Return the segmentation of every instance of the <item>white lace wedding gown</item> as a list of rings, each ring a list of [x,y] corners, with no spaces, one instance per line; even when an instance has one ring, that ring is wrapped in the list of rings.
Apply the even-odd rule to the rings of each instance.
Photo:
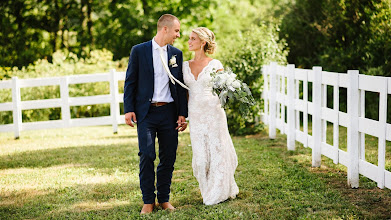
[[[239,190],[234,178],[234,174],[238,163],[236,154],[228,129],[226,115],[224,110],[221,106],[218,97],[212,94],[212,88],[208,85],[211,79],[210,72],[214,69],[216,70],[224,68],[219,60],[214,59],[202,70],[197,80],[191,72],[188,61],[184,61],[183,68],[184,83],[190,88],[189,92],[188,113],[191,143],[193,154],[192,162],[193,172],[198,182],[204,204],[211,205],[224,201],[229,198],[235,198]]]

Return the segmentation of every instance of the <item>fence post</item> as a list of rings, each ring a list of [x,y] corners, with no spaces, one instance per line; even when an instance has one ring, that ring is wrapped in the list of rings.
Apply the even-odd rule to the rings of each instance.
[[[269,99],[269,84],[268,75],[270,67],[270,65],[266,65],[268,66],[263,66],[262,70],[263,72],[263,81],[264,79],[263,88],[264,88],[262,94],[262,95],[264,99],[264,116],[263,120],[265,124],[269,124]]]
[[[337,118],[333,125],[333,137],[334,155],[333,160],[334,164],[338,164],[339,162],[339,119],[339,74],[336,74],[337,80],[337,85],[334,85],[333,92],[333,108],[336,113],[337,111]]]
[[[359,188],[359,134],[358,129],[359,123],[358,119],[359,99],[359,70],[349,70],[348,73],[349,83],[347,100],[348,102],[348,129],[347,127],[348,133],[348,142],[347,149],[349,157],[349,161],[347,169],[348,171],[348,184],[353,188]]]
[[[321,163],[321,156],[322,126],[321,122],[322,108],[321,109],[322,101],[322,67],[313,67],[314,78],[313,87],[313,95],[312,102],[313,100],[313,105],[312,128],[313,140],[314,140],[313,144],[312,153],[312,167],[320,167]]]
[[[61,78],[60,85],[60,93],[62,102],[61,109],[62,119],[64,126],[65,127],[69,127],[71,123],[70,122],[71,118],[70,113],[69,94],[69,76],[65,76]]]
[[[307,70],[305,75],[305,79],[303,81],[303,100],[305,104],[305,107],[303,113],[303,129],[305,136],[304,147],[308,147],[308,74],[310,71],[311,70]],[[300,123],[298,123],[298,128],[300,128]],[[301,118],[297,117],[299,121],[299,119]],[[299,84],[298,81],[297,84]],[[299,96],[296,97],[299,98]]]
[[[12,91],[13,111],[13,119],[14,131],[14,135],[15,139],[19,139],[20,135],[21,128],[22,124],[22,119],[21,102],[21,98],[20,87],[18,79],[18,77],[12,77]]]
[[[116,134],[118,133],[118,128],[119,110],[118,91],[118,81],[116,71],[117,70],[113,69],[110,72],[110,91],[111,95],[110,112],[112,119],[113,133]]]
[[[296,111],[295,114],[295,128],[300,129],[300,111]],[[299,81],[295,81],[298,83],[295,83],[295,93],[294,97],[295,99],[299,99],[300,97],[300,88],[299,83],[300,85]]]
[[[327,85],[323,84],[321,86],[322,90],[321,99],[322,103],[321,104],[321,109],[326,108],[327,106],[327,101],[328,97],[327,92]],[[321,138],[321,142],[323,143],[327,143],[327,120],[321,119],[322,134]]]
[[[285,120],[287,120],[285,116],[285,112],[287,107],[287,89],[286,87],[287,67],[283,66],[281,66],[280,69],[282,72],[278,81],[278,84],[280,84],[279,89],[280,87],[279,92],[282,96],[281,105],[280,104],[277,106],[280,106],[280,110],[278,112],[280,113],[281,123],[282,121],[281,129],[283,134],[287,134],[288,130],[287,132],[288,127],[285,127]]]
[[[296,131],[295,126],[295,98],[294,93],[295,95],[294,76],[295,66],[294,64],[290,64],[288,65],[287,66],[287,73],[288,77],[287,84],[288,102],[287,117],[288,127],[288,131],[287,144],[288,150],[295,150],[295,140],[296,136],[295,135]]]
[[[377,186],[383,189],[385,185],[385,170],[386,148],[386,141],[387,119],[387,105],[388,83],[386,77],[383,82],[384,84],[380,93],[379,98],[379,123],[381,127],[381,134],[379,134],[378,141],[378,150],[379,148],[378,157],[378,182]]]
[[[363,132],[359,132],[359,142],[358,146],[360,146],[359,154],[359,158],[363,160],[365,160],[365,133]],[[365,90],[361,90],[359,93],[359,101],[360,105],[359,114],[358,112],[359,117],[365,118]]]
[[[269,138],[271,139],[275,139],[276,137],[276,78],[277,64],[276,62],[272,62],[271,64],[269,74],[270,72],[270,88],[269,92],[270,101],[269,105],[270,109],[269,114]]]

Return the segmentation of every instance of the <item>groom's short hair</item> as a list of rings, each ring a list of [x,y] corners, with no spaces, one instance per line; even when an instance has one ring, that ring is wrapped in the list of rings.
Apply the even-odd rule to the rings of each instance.
[[[158,31],[165,26],[170,27],[172,26],[174,20],[177,20],[179,23],[179,19],[175,16],[170,14],[165,14],[163,15],[159,18],[159,19],[157,23],[157,29]]]

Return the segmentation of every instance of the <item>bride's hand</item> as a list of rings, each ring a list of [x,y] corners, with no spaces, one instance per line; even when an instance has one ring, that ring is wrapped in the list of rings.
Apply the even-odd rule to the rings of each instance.
[[[183,116],[179,116],[177,121],[178,127],[177,125],[176,130],[178,130],[180,132],[184,131],[187,127],[187,123],[185,117]]]

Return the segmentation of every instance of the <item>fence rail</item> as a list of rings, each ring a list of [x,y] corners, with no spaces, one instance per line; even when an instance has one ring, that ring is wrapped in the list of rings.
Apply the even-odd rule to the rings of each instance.
[[[123,95],[118,92],[118,81],[125,79],[125,72],[118,72],[112,70],[108,73],[103,73],[83,75],[77,75],[56,77],[29,79],[19,79],[13,76],[12,80],[0,81],[0,89],[12,89],[12,102],[0,103],[0,111],[13,111],[13,124],[0,125],[0,132],[7,132],[14,131],[15,138],[19,138],[21,131],[29,130],[85,126],[104,125],[112,125],[114,134],[118,128],[118,124],[124,124],[124,116],[120,114],[119,103],[123,102]],[[69,85],[74,84],[93,83],[96,82],[110,82],[110,94],[93,96],[73,97],[69,97]],[[54,99],[33,100],[21,101],[21,96],[20,89],[28,87],[53,86],[60,86],[60,98]],[[110,103],[110,116],[106,116],[89,118],[71,118],[70,107],[75,106],[101,104]],[[22,110],[37,109],[44,109],[47,108],[61,108],[61,120],[54,120],[34,122],[22,122]]]
[[[328,157],[336,164],[341,164],[347,167],[348,177],[348,184],[353,188],[357,188],[359,184],[359,173],[377,182],[379,188],[391,188],[391,172],[385,169],[386,155],[386,141],[391,141],[391,124],[387,124],[387,97],[391,92],[391,78],[375,76],[360,75],[358,70],[349,70],[347,74],[322,71],[322,67],[313,67],[313,69],[298,69],[293,65],[281,66],[274,63],[263,66],[264,90],[262,96],[265,104],[261,119],[269,128],[269,138],[274,139],[278,128],[282,134],[287,134],[287,150],[294,150],[296,141],[302,143],[304,147],[310,147],[312,151],[312,167],[319,167],[321,163],[321,155]],[[374,92],[379,94],[379,120],[373,120],[365,117],[365,92]],[[378,138],[377,165],[365,160],[365,133]],[[339,88],[347,88],[347,113],[340,111],[339,106]],[[347,127],[347,151],[340,149],[339,136],[339,126]],[[326,143],[327,131],[327,122],[333,123],[333,144]],[[327,86],[333,87],[332,107],[327,106]],[[312,134],[309,134],[308,123],[309,114],[312,118]],[[309,101],[308,83],[312,83],[312,101]],[[299,95],[302,90],[302,96]]]

